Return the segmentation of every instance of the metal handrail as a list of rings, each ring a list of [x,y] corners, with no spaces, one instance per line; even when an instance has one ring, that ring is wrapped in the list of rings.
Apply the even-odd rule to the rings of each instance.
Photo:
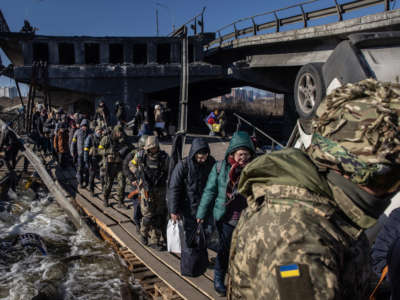
[[[343,20],[343,14],[355,10],[375,5],[384,4],[384,10],[391,10],[390,2],[394,0],[360,0],[339,4],[337,0],[332,0],[333,6],[325,8],[306,12],[303,6],[306,5],[321,1],[323,0],[310,0],[283,8],[274,10],[248,17],[239,19],[232,23],[224,26],[215,31],[217,38],[205,46],[205,50],[216,44],[222,45],[223,42],[232,39],[237,39],[244,35],[250,34],[257,35],[258,32],[267,29],[276,27],[276,32],[279,32],[282,26],[302,22],[306,28],[309,20],[317,19],[337,14],[339,22]],[[289,17],[281,18],[280,19],[276,13],[297,7],[301,9],[301,13]],[[255,22],[254,18],[265,16],[272,15],[273,17],[273,21],[257,24]],[[237,24],[245,21],[251,21],[253,25],[240,29],[237,28]],[[233,31],[224,35],[220,32],[233,26]]]
[[[275,143],[276,144],[283,148],[285,148],[286,147],[272,137],[270,136],[262,130],[251,123],[236,113],[233,113],[234,116],[239,120],[238,123],[243,122],[247,124],[253,128],[253,129],[257,131],[262,135],[268,139],[272,142],[272,149]]]

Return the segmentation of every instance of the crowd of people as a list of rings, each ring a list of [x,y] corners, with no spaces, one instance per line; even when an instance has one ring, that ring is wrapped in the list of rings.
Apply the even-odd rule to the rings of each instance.
[[[206,139],[200,138],[194,139],[188,156],[175,165],[169,179],[169,155],[160,148],[157,129],[154,133],[139,124],[144,118],[138,107],[136,131],[140,137],[136,148],[127,142],[124,126],[123,110],[119,112],[118,124],[109,129],[109,116],[104,103],[100,103],[93,120],[77,114],[69,117],[59,109],[54,116],[41,108],[35,114],[33,122],[34,133],[43,150],[56,153],[59,164],[63,166],[70,159],[75,165],[79,188],[87,187],[94,193],[94,177],[101,178],[104,206],[108,206],[111,189],[115,179],[118,183],[118,207],[125,208],[125,183],[132,185],[137,192],[133,199],[135,224],[143,244],[160,251],[165,249],[167,220],[182,221],[185,241],[200,224],[214,224],[218,234],[218,246],[214,272],[214,287],[217,293],[230,299],[366,299],[370,292],[371,268],[370,248],[364,230],[373,226],[400,188],[400,102],[399,85],[386,84],[369,79],[355,84],[350,84],[334,90],[320,106],[313,121],[311,143],[300,149],[289,148],[258,156],[251,138],[245,131],[238,131],[233,134],[223,160],[215,161]],[[385,267],[389,268],[389,279],[392,283],[392,295],[397,295],[395,283],[399,275],[399,213],[395,210],[373,249],[374,270],[380,275]],[[216,119],[220,111],[209,116]]]

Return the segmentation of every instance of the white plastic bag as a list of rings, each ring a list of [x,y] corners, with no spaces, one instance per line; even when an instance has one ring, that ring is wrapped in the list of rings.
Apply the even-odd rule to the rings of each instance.
[[[182,221],[174,222],[171,218],[168,222],[167,227],[167,248],[168,252],[179,253],[181,253],[181,238],[183,238],[183,226]]]

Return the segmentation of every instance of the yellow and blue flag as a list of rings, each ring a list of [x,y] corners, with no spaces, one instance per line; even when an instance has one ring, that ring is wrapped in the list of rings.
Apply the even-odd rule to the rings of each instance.
[[[298,277],[300,276],[300,272],[299,267],[297,264],[293,264],[289,265],[281,266],[279,268],[281,278],[285,278]]]

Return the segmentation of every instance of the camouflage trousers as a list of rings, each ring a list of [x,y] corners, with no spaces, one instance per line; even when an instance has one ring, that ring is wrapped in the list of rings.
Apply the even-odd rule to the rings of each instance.
[[[144,191],[141,191],[140,209],[142,214],[141,227],[141,235],[148,239],[149,244],[159,244],[161,241],[161,237],[165,238],[166,227],[166,223],[167,211],[165,198],[166,188],[158,188],[148,193],[147,199],[146,199]]]
[[[108,199],[111,192],[114,179],[116,179],[118,184],[118,201],[123,202],[125,195],[126,178],[123,173],[121,164],[117,163],[110,163],[108,166],[108,170],[106,170],[105,175],[104,196],[107,200]]]

